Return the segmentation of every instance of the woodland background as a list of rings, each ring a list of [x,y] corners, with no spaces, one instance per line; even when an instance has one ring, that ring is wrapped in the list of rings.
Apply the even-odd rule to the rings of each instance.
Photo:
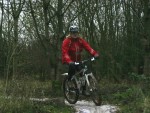
[[[60,73],[64,72],[64,67],[61,63],[61,45],[64,38],[68,33],[68,29],[70,25],[78,25],[80,29],[80,35],[90,43],[93,48],[99,52],[100,56],[99,60],[95,67],[98,76],[112,78],[117,80],[121,78],[127,78],[129,74],[134,73],[139,74],[143,74],[147,76],[150,74],[150,1],[148,0],[78,0],[9,0],[1,0],[0,3],[0,72],[0,77],[8,79],[9,78],[19,78],[23,76],[37,76],[41,79],[50,79],[55,80],[60,77]]]

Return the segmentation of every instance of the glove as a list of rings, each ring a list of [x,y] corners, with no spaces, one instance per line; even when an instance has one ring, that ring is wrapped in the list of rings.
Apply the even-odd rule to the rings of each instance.
[[[69,62],[69,66],[74,66],[76,64],[73,62]]]
[[[97,54],[95,54],[94,57],[97,58],[100,56]]]

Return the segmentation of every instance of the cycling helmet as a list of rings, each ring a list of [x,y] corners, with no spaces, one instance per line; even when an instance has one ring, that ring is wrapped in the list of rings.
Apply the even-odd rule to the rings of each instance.
[[[70,25],[69,32],[74,33],[79,32],[79,28],[76,26],[71,26]]]

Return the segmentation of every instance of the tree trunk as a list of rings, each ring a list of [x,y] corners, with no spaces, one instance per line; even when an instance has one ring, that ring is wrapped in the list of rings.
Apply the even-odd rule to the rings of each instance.
[[[57,61],[59,56],[59,50],[61,43],[60,45],[60,40],[63,35],[63,15],[62,11],[63,5],[63,0],[58,0],[58,4],[57,8],[58,14],[57,13],[58,24],[57,22],[58,26],[57,24],[58,28],[57,26],[57,32],[55,33],[57,33],[55,50],[57,52],[53,53],[56,55],[54,55],[55,59],[55,61]],[[54,79],[56,80],[57,79],[58,65],[60,63],[56,62],[54,66]]]
[[[17,59],[18,49],[17,51],[18,47],[17,48],[18,44],[18,22],[20,14],[22,10],[23,6],[25,2],[25,0],[19,0],[19,2],[16,2],[15,0],[12,2],[10,2],[12,13],[14,24],[13,23],[14,29],[13,44],[13,54],[14,52],[13,57],[13,78],[17,73],[17,61],[18,63]]]
[[[17,76],[17,61],[18,63],[17,58],[17,52],[18,38],[18,19],[19,17],[15,18],[14,19],[14,34],[13,47],[14,54],[13,55],[13,76],[14,78],[16,74]]]
[[[144,64],[144,74],[146,75],[150,75],[150,11],[149,4],[149,0],[144,0],[144,26],[145,38],[145,42],[144,47],[145,45],[144,49],[145,47],[145,51]]]

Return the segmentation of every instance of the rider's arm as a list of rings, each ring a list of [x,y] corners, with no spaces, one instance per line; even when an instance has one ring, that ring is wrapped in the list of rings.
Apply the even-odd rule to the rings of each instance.
[[[83,48],[88,51],[91,55],[95,56],[99,56],[97,52],[83,39],[81,39]]]
[[[69,54],[68,53],[68,52],[70,45],[69,46],[70,41],[67,37],[63,42],[62,47],[62,62],[65,63],[70,64],[68,63],[73,62],[70,58]]]

